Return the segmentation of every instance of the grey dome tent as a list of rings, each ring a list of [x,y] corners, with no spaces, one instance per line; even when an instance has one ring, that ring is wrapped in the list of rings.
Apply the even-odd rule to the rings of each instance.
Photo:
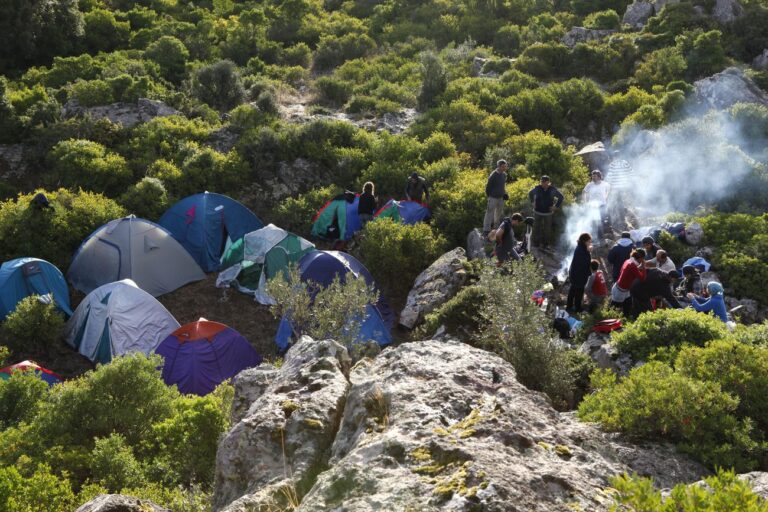
[[[204,279],[205,275],[189,253],[162,227],[152,222],[132,216],[114,220],[97,229],[81,245],[74,257],[67,276],[73,287],[85,293],[89,293],[101,285],[130,278],[143,290],[156,297],[174,290],[190,282]]]

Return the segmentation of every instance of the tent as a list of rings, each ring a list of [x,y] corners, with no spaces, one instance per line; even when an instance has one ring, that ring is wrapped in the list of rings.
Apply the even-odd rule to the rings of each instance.
[[[265,227],[247,234],[230,246],[222,259],[222,270],[218,276],[216,286],[223,287],[234,285],[242,292],[253,294],[261,304],[270,304],[274,302],[266,293],[266,282],[283,270],[290,264],[296,264],[307,253],[315,250],[314,245],[306,240],[271,224]]]
[[[332,239],[349,240],[358,231],[363,228],[357,212],[359,200],[359,196],[352,193],[346,193],[336,197],[327,203],[319,210],[314,219],[314,223],[311,232],[312,235],[324,239]]]
[[[131,279],[142,289],[156,297],[174,290],[190,282],[204,279],[205,275],[189,253],[163,228],[149,221],[131,216],[114,220],[95,230],[81,245],[74,257],[67,274],[69,280],[75,288],[85,293],[89,293],[101,285],[125,279]]]
[[[220,268],[220,259],[227,246],[250,232],[260,228],[264,225],[248,208],[235,200],[220,194],[205,192],[184,198],[168,209],[158,223],[170,232],[192,256],[205,272],[213,272]]]
[[[52,386],[63,381],[62,377],[55,373],[38,365],[35,362],[28,360],[23,361],[23,362],[8,366],[0,369],[0,380],[5,379],[9,379],[14,371],[26,372],[29,371],[34,371],[36,375],[50,386]]]
[[[69,291],[64,277],[59,269],[49,262],[34,258],[19,258],[3,263],[0,267],[0,321],[4,320],[13,311],[21,300],[31,295],[37,295],[48,298],[52,298],[57,307],[68,316],[72,315],[69,298]]]
[[[375,218],[391,218],[395,221],[410,225],[425,221],[430,218],[431,212],[428,207],[419,202],[406,200],[401,201],[389,200],[386,204],[375,213]]]
[[[159,343],[180,325],[159,301],[137,286],[133,281],[126,279],[121,281],[103,285],[89,293],[80,304],[66,326],[65,339],[73,347],[93,362],[108,363],[113,357],[134,352],[151,353]]]
[[[234,376],[244,369],[257,366],[262,362],[262,358],[242,335],[226,325],[202,319],[182,326],[164,339],[155,351],[164,358],[162,376],[167,385],[177,385],[181,393],[189,394],[206,395],[215,389],[221,382]]]
[[[303,281],[311,280],[324,287],[330,285],[337,275],[342,278],[349,272],[364,279],[370,285],[375,285],[375,281],[365,266],[349,254],[335,251],[313,251],[305,255],[299,262],[299,272]],[[394,323],[395,317],[382,295],[380,293],[378,303],[368,306],[366,317],[360,330],[359,340],[373,340],[383,346],[392,342],[390,329]],[[287,350],[290,340],[294,333],[289,319],[284,317],[279,326],[275,341],[281,351]]]

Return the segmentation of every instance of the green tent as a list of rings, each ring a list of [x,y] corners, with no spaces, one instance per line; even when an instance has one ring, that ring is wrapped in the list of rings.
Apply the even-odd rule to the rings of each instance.
[[[247,234],[231,245],[222,257],[221,266],[222,270],[217,279],[217,287],[235,286],[241,292],[251,294],[262,304],[270,304],[274,302],[266,292],[266,282],[287,268],[289,264],[296,263],[307,253],[315,250],[314,245],[301,237],[270,224],[265,227]]]

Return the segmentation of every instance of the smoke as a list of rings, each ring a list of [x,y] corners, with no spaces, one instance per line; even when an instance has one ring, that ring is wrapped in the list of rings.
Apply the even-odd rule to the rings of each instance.
[[[562,263],[557,275],[559,281],[564,282],[567,276],[571,257],[575,248],[579,236],[585,232],[592,234],[593,240],[597,244],[597,230],[601,217],[599,206],[594,203],[576,203],[578,204],[569,205],[564,208],[564,213],[567,220],[565,227],[565,231],[562,236],[561,245],[566,247],[566,253],[567,257],[563,259]]]

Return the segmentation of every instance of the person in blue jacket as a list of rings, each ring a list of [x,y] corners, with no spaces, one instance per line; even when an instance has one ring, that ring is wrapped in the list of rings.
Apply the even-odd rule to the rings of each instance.
[[[591,259],[590,246],[592,239],[590,233],[583,233],[579,236],[569,271],[570,287],[567,299],[566,311],[570,313],[577,313],[582,311],[582,303],[586,284],[591,274]]]
[[[707,284],[706,288],[709,294],[709,299],[697,296],[692,293],[688,293],[687,296],[691,301],[691,305],[697,312],[707,312],[711,311],[724,322],[728,321],[726,308],[724,300],[724,291],[722,285],[716,281],[712,281]]]

